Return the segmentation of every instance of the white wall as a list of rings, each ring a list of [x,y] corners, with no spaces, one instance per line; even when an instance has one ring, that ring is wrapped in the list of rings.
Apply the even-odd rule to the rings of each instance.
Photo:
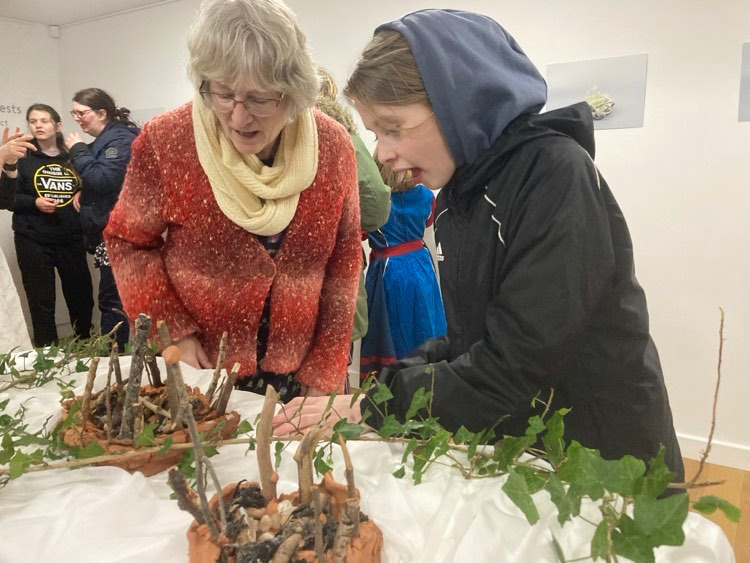
[[[637,273],[649,299],[653,337],[659,347],[677,428],[686,455],[696,456],[708,432],[718,349],[718,307],[727,311],[722,388],[712,461],[750,469],[750,428],[744,413],[750,393],[750,297],[750,264],[748,256],[750,196],[748,192],[750,124],[737,122],[741,44],[750,40],[750,4],[743,0],[728,0],[710,5],[695,1],[604,3],[591,0],[509,2],[484,0],[453,3],[464,9],[483,12],[496,18],[512,33],[544,74],[546,64],[648,52],[649,64],[644,128],[597,131],[597,161],[627,217],[634,241]],[[64,27],[60,41],[61,97],[67,101],[77,88],[94,85],[110,90],[118,102],[131,108],[173,107],[189,99],[191,92],[185,76],[185,35],[199,1],[184,1],[84,24]],[[292,1],[291,5],[308,36],[315,59],[333,73],[341,85],[376,25],[413,10],[431,6],[429,2],[382,0],[374,4],[340,0]]]
[[[66,107],[61,106],[60,77],[57,40],[50,37],[46,25],[24,23],[0,19],[0,53],[2,53],[2,77],[0,81],[0,110],[0,132],[8,125],[13,132],[17,126],[26,131],[25,113],[28,106],[35,102],[45,103],[52,106],[62,114]],[[30,326],[30,318],[16,258],[11,225],[12,214],[7,211],[0,211],[0,246],[10,266],[14,281],[21,297],[21,302],[28,325]],[[57,316],[59,334],[63,336],[71,332],[67,312],[58,281]]]

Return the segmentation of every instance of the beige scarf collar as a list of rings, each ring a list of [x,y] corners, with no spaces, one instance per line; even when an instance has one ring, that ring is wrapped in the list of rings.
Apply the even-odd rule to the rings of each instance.
[[[267,167],[254,155],[244,155],[238,152],[231,141],[224,135],[214,114],[198,94],[193,102],[192,114],[196,148],[200,163],[209,180],[215,198],[222,212],[233,222],[244,229],[257,235],[267,236],[278,234],[288,226],[294,216],[301,192],[311,185],[317,173],[318,161],[318,145],[317,128],[312,110],[303,111],[295,121],[286,125],[282,131],[280,143],[272,167]]]

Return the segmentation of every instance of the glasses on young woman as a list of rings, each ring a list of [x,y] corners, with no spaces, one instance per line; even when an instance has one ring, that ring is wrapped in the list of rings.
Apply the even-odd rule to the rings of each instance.
[[[277,110],[283,98],[283,94],[277,99],[249,96],[243,100],[238,100],[234,98],[234,93],[226,93],[209,91],[202,83],[199,91],[208,105],[215,111],[221,113],[231,113],[238,103],[243,105],[247,112],[252,115],[258,117],[268,117],[274,114]]]

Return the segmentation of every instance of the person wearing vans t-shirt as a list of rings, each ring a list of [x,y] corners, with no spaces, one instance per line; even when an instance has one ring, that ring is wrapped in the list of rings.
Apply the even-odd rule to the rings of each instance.
[[[51,107],[44,104],[34,104],[28,108],[26,116],[36,151],[29,151],[27,156],[18,161],[17,191],[13,205],[13,225],[17,258],[32,319],[33,338],[35,346],[46,346],[56,343],[58,339],[55,317],[55,270],[59,276],[75,335],[81,338],[89,338],[93,305],[92,284],[87,262],[79,216],[73,205],[74,196],[81,189],[81,180],[72,167],[62,137],[60,115]]]

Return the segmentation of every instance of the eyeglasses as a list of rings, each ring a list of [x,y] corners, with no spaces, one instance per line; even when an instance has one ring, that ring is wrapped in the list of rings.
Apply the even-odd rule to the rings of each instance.
[[[253,96],[249,96],[244,100],[238,100],[234,98],[234,93],[225,93],[213,92],[203,88],[203,83],[199,90],[209,106],[216,112],[225,113],[229,113],[233,111],[237,104],[241,104],[249,114],[258,117],[269,117],[275,113],[284,97],[283,93],[278,99],[259,98]]]
[[[75,119],[81,119],[86,113],[94,111],[93,109],[88,109],[86,110],[80,111],[76,110],[72,110],[70,111],[70,115]]]

